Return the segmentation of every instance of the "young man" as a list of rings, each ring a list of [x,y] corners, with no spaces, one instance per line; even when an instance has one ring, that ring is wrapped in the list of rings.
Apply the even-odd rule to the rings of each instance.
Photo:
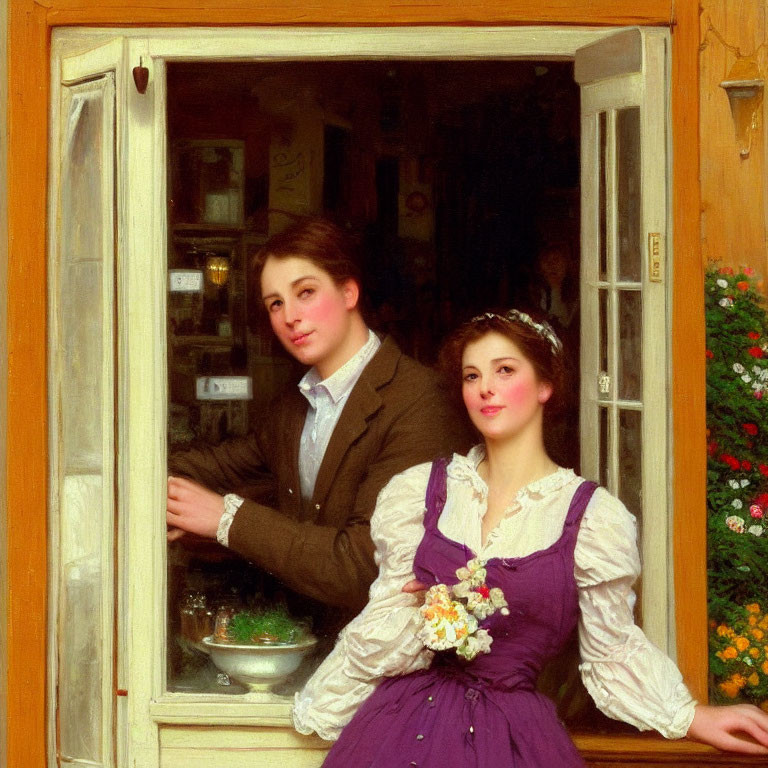
[[[185,531],[216,539],[282,581],[289,589],[326,605],[342,607],[347,615],[365,606],[369,586],[377,574],[368,524],[379,492],[392,476],[416,464],[466,448],[470,444],[464,419],[450,406],[433,373],[402,353],[390,338],[380,339],[367,328],[360,311],[360,275],[346,233],[324,219],[305,218],[270,240],[255,257],[262,300],[275,333],[289,353],[310,368],[297,387],[277,398],[257,432],[214,448],[173,455],[168,486],[167,519],[171,541]],[[237,490],[271,479],[276,487],[276,505],[241,499]]]

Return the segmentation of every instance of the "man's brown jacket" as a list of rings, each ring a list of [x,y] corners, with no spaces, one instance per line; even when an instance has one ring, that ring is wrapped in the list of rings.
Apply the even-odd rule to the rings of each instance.
[[[274,403],[259,430],[246,437],[229,441],[217,447],[177,454],[171,459],[171,472],[189,476],[221,493],[236,492],[260,482],[268,472],[276,483],[277,503],[275,508],[247,499],[235,515],[229,534],[229,547],[279,579],[292,590],[326,604],[358,611],[367,601],[368,587],[377,574],[369,525],[379,491],[396,474],[413,465],[468,448],[469,440],[465,419],[450,404],[434,373],[402,353],[392,340],[386,337],[352,390],[330,440],[318,474],[312,499],[301,502],[298,462],[299,443],[308,404],[297,388],[292,388]]]

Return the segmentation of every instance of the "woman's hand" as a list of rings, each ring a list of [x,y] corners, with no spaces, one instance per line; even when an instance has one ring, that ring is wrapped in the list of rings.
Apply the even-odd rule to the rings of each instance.
[[[186,531],[203,537],[215,539],[219,523],[224,510],[224,497],[191,480],[175,477],[168,477],[168,484],[166,521],[170,529],[167,535],[169,541],[175,541]]]
[[[687,734],[689,738],[714,746],[722,750],[757,755],[768,755],[768,714],[754,706],[746,704],[719,706],[696,705],[694,717]]]
[[[428,586],[424,584],[417,579],[412,579],[403,586],[401,590],[402,592],[412,594],[421,602],[423,602],[426,590],[428,589]]]

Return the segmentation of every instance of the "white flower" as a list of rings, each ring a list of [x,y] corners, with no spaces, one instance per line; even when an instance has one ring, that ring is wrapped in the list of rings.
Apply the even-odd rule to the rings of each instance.
[[[740,486],[738,481],[734,479],[730,479],[732,480],[729,480],[729,486],[733,489],[734,489],[738,490]]]
[[[740,374],[744,373],[745,369],[740,363],[737,363],[733,364],[733,371],[738,374]]]
[[[762,536],[764,530],[762,525],[751,525],[747,530],[747,532],[757,537]]]
[[[726,288],[728,287],[728,283],[726,280],[722,279],[717,279],[716,284],[721,288]]]
[[[485,582],[487,573],[482,560],[475,558],[467,562],[467,566],[457,569],[456,574],[460,581],[464,581],[473,587],[482,586]]]
[[[475,635],[467,637],[463,644],[457,648],[457,654],[470,661],[476,657],[479,653],[489,653],[493,639],[486,629],[479,629]]]
[[[725,518],[725,523],[728,528],[733,531],[737,533],[744,533],[745,529],[745,522],[743,518],[735,515],[732,515]]]
[[[753,380],[752,379],[750,375],[746,373],[744,373],[741,377],[741,378],[745,383],[749,383]]]
[[[472,591],[472,587],[470,585],[468,581],[464,580],[459,582],[453,586],[453,592],[455,597],[461,599],[465,599],[469,596]]]
[[[723,297],[725,298],[720,299],[718,303],[721,307],[728,308],[733,306],[733,299],[732,299],[728,297]]]
[[[743,506],[743,502],[739,499],[733,499],[731,503],[732,506],[736,509],[741,509]]]
[[[740,483],[741,488],[744,488],[750,485],[750,481],[747,479],[742,479],[741,478]]]

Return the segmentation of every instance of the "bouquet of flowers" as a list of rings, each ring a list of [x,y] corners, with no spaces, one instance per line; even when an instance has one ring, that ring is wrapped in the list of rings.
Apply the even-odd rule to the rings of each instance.
[[[451,587],[441,583],[432,587],[427,591],[424,604],[420,609],[422,624],[417,634],[426,647],[438,651],[454,649],[459,656],[470,662],[480,653],[488,653],[493,639],[487,630],[479,627],[479,622],[498,611],[503,615],[508,615],[507,602],[501,588],[488,588],[485,583],[486,571],[483,560],[473,559],[455,572],[459,582]]]

